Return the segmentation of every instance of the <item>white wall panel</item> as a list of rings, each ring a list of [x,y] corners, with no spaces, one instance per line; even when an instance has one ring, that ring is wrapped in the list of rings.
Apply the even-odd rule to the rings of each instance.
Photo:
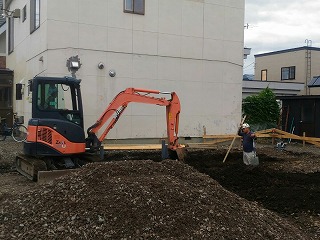
[[[203,64],[203,60],[187,59],[182,59],[181,62],[181,77],[182,81],[188,81],[199,82],[199,83],[203,81],[204,74],[203,73],[204,68]]]
[[[226,31],[230,31],[231,30],[227,28],[230,26],[226,26],[225,19],[225,14],[226,16],[225,10],[225,6],[217,5],[212,5],[208,4],[205,6],[204,15],[204,38],[217,39],[223,39],[225,30]]]
[[[131,53],[132,53],[132,47],[133,47],[132,43],[133,38],[133,34],[132,30],[117,28],[113,28],[113,27],[108,29],[108,51],[114,52]]]
[[[79,11],[79,23],[87,24],[91,25],[104,26],[104,27],[108,26],[108,2],[110,1],[100,0],[91,1],[85,0],[78,0],[79,4],[78,3]],[[70,0],[65,0],[63,4],[64,4]]]
[[[79,1],[77,0],[66,0],[68,1],[62,0],[49,0],[45,1],[40,1],[42,6],[42,2],[47,2],[47,7],[48,11],[47,14],[47,18],[50,20],[55,20],[59,21],[66,22],[78,23],[79,19],[79,14],[78,10],[79,6]],[[30,17],[29,15],[30,11],[28,11],[28,18]],[[40,18],[41,16],[42,18],[42,12],[41,14]]]
[[[158,33],[149,32],[141,31],[133,31],[133,53],[140,54],[153,55],[157,55],[158,53]]]
[[[227,51],[224,47],[224,42],[223,40],[209,39],[204,39],[203,52],[203,58],[209,60],[214,60],[225,61],[225,51]]]
[[[107,0],[108,4],[107,10],[108,8],[108,10],[106,14],[108,19],[107,22],[108,22],[108,26],[114,28],[128,29],[132,29],[133,21],[133,16],[132,14],[124,13],[123,10],[123,1],[121,0]]]
[[[181,39],[181,57],[183,58],[202,59],[203,55],[203,42],[204,42],[203,38],[189,37],[182,36]]]
[[[181,78],[181,60],[180,58],[160,57],[158,59],[158,79],[161,80],[172,80],[179,81]]]
[[[159,34],[158,50],[158,54],[161,56],[180,57],[181,57],[181,36],[179,35]]]
[[[217,83],[217,82],[221,83],[224,81],[223,76],[225,65],[227,65],[227,63],[220,61],[204,61],[203,64],[203,76],[204,74],[203,81],[206,82],[212,82]]]
[[[48,23],[47,41],[48,47],[49,49],[70,48],[78,48],[79,46],[79,25],[78,23],[70,22],[65,22],[49,20]],[[38,29],[37,31],[32,34],[37,34]]]
[[[162,0],[160,1],[159,2],[159,32],[162,33],[168,34],[181,35],[182,27],[182,4],[183,0]]]
[[[93,25],[83,24],[79,24],[79,47],[80,49],[84,49],[100,51],[106,51],[107,49],[108,43],[107,45],[108,38],[107,36],[108,32],[108,28],[106,27]],[[92,36],[96,36],[93,40]]]
[[[140,79],[147,79],[150,81],[156,79],[157,79],[158,73],[158,59],[156,56],[138,55],[133,55],[133,78]]]
[[[183,36],[203,37],[204,23],[203,19],[204,17],[204,7],[202,3],[198,1],[183,1],[182,4],[182,27],[181,32]]]

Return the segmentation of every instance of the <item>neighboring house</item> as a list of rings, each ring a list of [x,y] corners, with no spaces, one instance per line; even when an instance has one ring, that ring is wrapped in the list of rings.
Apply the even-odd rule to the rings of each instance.
[[[276,96],[294,96],[300,93],[304,88],[304,84],[302,83],[297,83],[285,82],[287,83],[276,81],[267,81],[255,80],[254,81],[255,77],[253,74],[244,74],[243,76],[242,91],[242,97],[245,98],[252,95],[257,94],[261,93],[260,92],[268,87],[269,88],[273,91]]]
[[[31,117],[31,107],[27,81],[36,75],[61,77],[70,74],[66,65],[68,59],[79,57],[80,68],[76,73],[76,77],[82,79],[82,87],[84,106],[85,128],[94,123],[116,94],[128,87],[155,89],[178,92],[182,107],[180,122],[179,135],[186,137],[202,137],[204,126],[208,134],[223,134],[234,133],[241,116],[241,97],[243,54],[243,44],[244,0],[230,1],[158,0],[92,0],[88,1],[70,0],[7,0],[5,6],[7,10],[21,9],[21,18],[9,18],[7,67],[14,71],[14,83],[24,84],[22,100],[14,101],[14,109],[27,120]],[[160,107],[140,104],[131,104],[107,137],[115,139],[160,138],[166,137],[165,109]],[[116,75],[109,74],[110,69]]]
[[[315,95],[320,94],[320,88],[315,86],[310,87],[308,86],[314,76],[320,76],[320,48],[313,47],[307,46],[301,47],[295,48],[272,52],[260,54],[255,55],[255,76],[256,80],[265,81],[273,81],[285,83],[298,83],[303,84],[303,89],[299,93],[299,95]]]
[[[243,79],[242,86],[242,97],[245,98],[251,95],[258,94],[263,90],[267,88],[267,87],[271,89],[273,91],[276,96],[294,96],[299,94],[304,88],[304,84],[302,83],[293,83],[289,82],[285,83],[277,81],[270,81],[252,80],[245,78],[247,79]]]

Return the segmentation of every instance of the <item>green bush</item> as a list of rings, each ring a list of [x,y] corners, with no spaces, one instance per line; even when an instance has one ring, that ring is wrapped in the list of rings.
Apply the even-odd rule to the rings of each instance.
[[[243,101],[242,105],[243,111],[246,116],[246,122],[250,124],[252,128],[256,131],[258,130],[271,128],[276,127],[279,119],[280,113],[280,108],[275,95],[271,89],[267,87],[267,88],[261,91],[258,95],[254,95],[246,97]]]

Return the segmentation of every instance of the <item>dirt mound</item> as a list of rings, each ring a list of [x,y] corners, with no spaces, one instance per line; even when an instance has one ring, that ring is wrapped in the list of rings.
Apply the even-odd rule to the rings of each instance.
[[[145,161],[124,161],[90,164],[83,168],[50,184],[39,186],[19,195],[9,195],[4,198],[0,198],[2,209],[0,213],[1,221],[0,237],[6,239],[55,239],[59,236],[63,239],[143,239],[238,239],[307,239],[302,233],[277,215],[222,188],[217,182],[206,175],[200,173],[185,164],[175,161],[164,161],[160,163],[147,160]]]
[[[14,140],[8,137],[5,141],[0,141],[0,174],[6,172],[14,170],[14,164],[15,156],[20,153],[21,153],[23,148],[23,145],[24,144],[15,142]]]

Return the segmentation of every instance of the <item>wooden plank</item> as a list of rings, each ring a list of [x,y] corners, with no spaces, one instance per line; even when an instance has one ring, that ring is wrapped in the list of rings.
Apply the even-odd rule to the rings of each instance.
[[[205,139],[209,139],[222,138],[232,138],[236,135],[227,134],[225,135],[203,135],[204,140]]]
[[[259,138],[270,138],[291,139],[303,141],[313,144],[320,147],[320,138],[312,137],[299,136],[279,129],[273,128],[270,129],[268,129],[257,131],[255,133],[258,139]],[[228,134],[226,135],[204,135],[203,138],[206,139],[226,139],[222,141],[225,141],[231,140],[231,138],[239,137],[241,136],[237,136]],[[213,141],[206,141],[206,143],[210,143],[214,144],[220,142],[219,140],[215,140]]]
[[[202,144],[213,144],[220,143],[232,140],[232,138],[226,138],[224,139],[218,139],[211,141],[206,141]]]
[[[289,138],[297,140],[313,142],[319,142],[320,140],[320,138],[308,137],[302,137],[297,135],[291,134],[257,134],[257,137],[260,138],[266,138],[270,137],[277,138],[283,138],[285,139]]]
[[[260,130],[255,132],[255,134],[257,134],[270,133],[275,132],[276,129],[275,128],[271,128],[271,129]]]
[[[138,145],[130,144],[112,144],[108,145],[104,145],[104,150],[157,150],[162,149],[162,145],[160,144],[143,144]]]

